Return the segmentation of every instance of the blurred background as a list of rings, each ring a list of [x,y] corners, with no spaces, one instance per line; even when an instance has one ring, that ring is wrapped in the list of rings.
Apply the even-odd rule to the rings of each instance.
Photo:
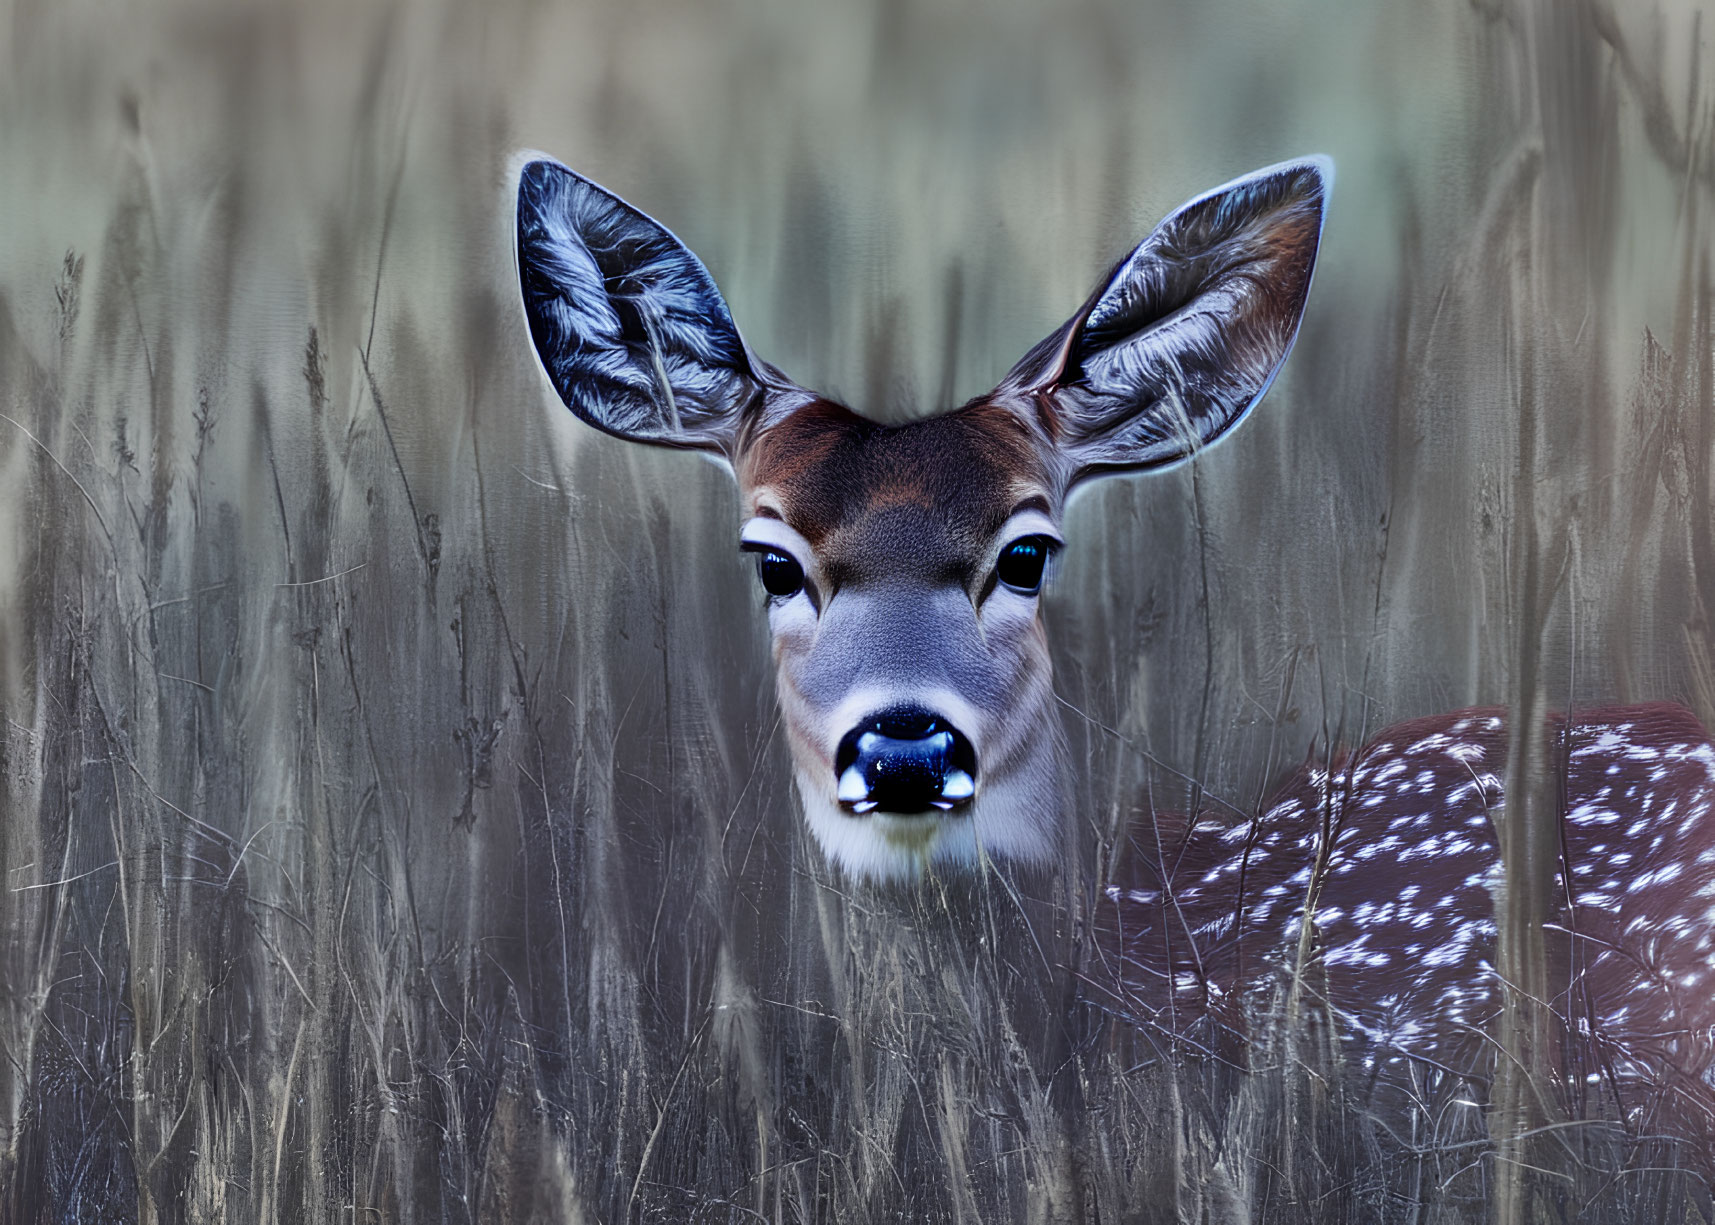
[[[985,391],[1176,203],[1257,166],[1316,151],[1338,163],[1321,262],[1298,347],[1262,408],[1233,439],[1171,474],[1100,482],[1076,499],[1046,608],[1073,762],[1082,858],[1049,887],[1055,947],[1074,950],[1117,830],[1198,790],[1244,812],[1291,766],[1405,717],[1534,694],[1553,709],[1669,697],[1715,717],[1709,217],[1715,168],[1703,14],[1689,1],[1541,0],[1083,2],[284,4],[3,0],[0,29],[0,1216],[9,1221],[344,1221],[1441,1220],[1484,1215],[1484,1166],[1468,1148],[1417,1160],[1410,1188],[1338,1119],[1265,1149],[1259,1108],[1235,1117],[1205,1070],[1138,1056],[1101,1016],[1021,973],[1015,924],[975,940],[936,899],[853,890],[827,874],[798,826],[755,579],[736,551],[736,493],[715,465],[600,438],[562,409],[531,353],[511,263],[511,153],[542,149],[660,218],[706,261],[752,347],[801,382],[889,420],[947,407]],[[1567,1218],[1660,1220],[1691,1211],[1683,1187],[1630,1178],[1568,1190]]]

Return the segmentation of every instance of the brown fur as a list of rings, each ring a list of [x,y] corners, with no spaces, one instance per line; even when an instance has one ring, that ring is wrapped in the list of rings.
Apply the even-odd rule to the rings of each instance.
[[[754,437],[741,453],[738,467],[748,514],[777,512],[814,547],[833,585],[860,580],[866,573],[913,573],[934,582],[952,577],[968,587],[978,580],[995,533],[1013,512],[1030,501],[1050,510],[1059,495],[1036,431],[1008,409],[982,400],[943,415],[898,426],[877,425],[832,402],[819,399]]]

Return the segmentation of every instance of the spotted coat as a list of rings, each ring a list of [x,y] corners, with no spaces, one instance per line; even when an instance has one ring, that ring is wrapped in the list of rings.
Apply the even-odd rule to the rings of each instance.
[[[1157,816],[1136,825],[1102,901],[1095,982],[1102,998],[1136,1021],[1212,1052],[1242,1049],[1247,1016],[1280,992],[1303,947],[1310,954],[1297,978],[1302,1001],[1332,1018],[1351,1065],[1372,1069],[1382,1062],[1416,1061],[1482,1086],[1493,1070],[1496,1022],[1506,989],[1496,970],[1496,909],[1503,877],[1498,839],[1508,741],[1502,709],[1473,709],[1394,725],[1342,760],[1300,768],[1250,823]],[[1544,932],[1557,1035],[1552,1059],[1572,1109],[1615,1107],[1634,1115],[1662,1106],[1715,1119],[1715,749],[1700,722],[1683,707],[1659,703],[1586,712],[1552,723],[1562,842],[1554,912]],[[1301,941],[1306,905],[1313,905],[1313,931]]]

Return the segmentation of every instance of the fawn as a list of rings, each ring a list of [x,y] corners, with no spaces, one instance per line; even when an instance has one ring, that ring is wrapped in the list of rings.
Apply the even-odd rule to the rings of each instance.
[[[1063,762],[1039,597],[1069,494],[1088,479],[1177,465],[1228,434],[1261,398],[1290,352],[1307,302],[1333,170],[1318,156],[1265,168],[1193,199],[1162,221],[1064,325],[1025,355],[994,391],[938,416],[884,427],[795,384],[748,349],[706,269],[664,226],[546,157],[523,164],[517,194],[517,256],[525,312],[540,361],[565,404],[586,423],[620,438],[705,452],[731,466],[745,515],[739,547],[755,554],[772,636],[778,691],[805,819],[827,859],[853,878],[904,879],[992,860],[1041,865],[1057,846]],[[1179,1033],[1214,1026],[1247,985],[1276,973],[1310,910],[1328,1001],[1352,1039],[1462,1066],[1458,1050],[1499,1008],[1493,964],[1498,812],[1507,734],[1498,711],[1467,711],[1388,729],[1351,757],[1300,773],[1254,823],[1229,827],[1192,815],[1177,829],[1138,831],[1105,893],[1102,993],[1140,1020],[1172,1013]],[[1702,1093],[1715,1026],[1711,933],[1715,926],[1715,752],[1698,720],[1677,707],[1589,711],[1554,731],[1563,766],[1562,905],[1549,941],[1565,1024],[1589,1037],[1588,1083],[1675,1078]]]

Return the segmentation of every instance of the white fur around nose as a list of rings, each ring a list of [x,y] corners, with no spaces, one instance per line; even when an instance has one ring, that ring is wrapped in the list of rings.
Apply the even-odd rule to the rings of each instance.
[[[806,823],[825,857],[843,872],[858,878],[901,881],[915,879],[934,869],[973,869],[986,859],[1028,864],[1043,864],[1054,856],[1059,798],[1057,724],[1046,723],[1037,730],[1036,752],[998,756],[991,769],[985,762],[984,746],[996,743],[988,719],[957,694],[941,688],[915,690],[867,687],[846,696],[826,723],[826,767],[795,772]],[[849,729],[882,709],[905,704],[919,705],[952,722],[971,742],[979,768],[975,779],[961,771],[948,779],[948,798],[959,800],[968,788],[972,801],[949,812],[904,815],[878,812],[856,813],[841,804],[847,780],[833,778],[832,745]]]
[[[987,859],[1037,865],[1052,859],[1056,823],[1056,795],[1053,777],[1014,779],[992,788],[979,785],[975,802],[953,812],[904,815],[879,812],[857,815],[839,805],[826,781],[813,780],[799,770],[797,780],[807,826],[826,859],[846,874],[864,880],[911,881],[937,869],[973,869]]]
[[[978,608],[962,590],[902,587],[896,591],[839,593],[819,612],[803,597],[770,602],[769,615],[777,667],[777,686],[807,826],[829,862],[848,877],[908,881],[935,869],[972,869],[989,859],[1032,865],[1054,859],[1060,828],[1060,727],[1053,699],[1046,646],[1035,597],[999,588]],[[970,743],[978,765],[974,777],[949,778],[948,808],[912,815],[882,813],[858,797],[863,778],[837,779],[834,767],[838,745],[848,732],[879,712],[904,705],[919,706],[950,722]]]

